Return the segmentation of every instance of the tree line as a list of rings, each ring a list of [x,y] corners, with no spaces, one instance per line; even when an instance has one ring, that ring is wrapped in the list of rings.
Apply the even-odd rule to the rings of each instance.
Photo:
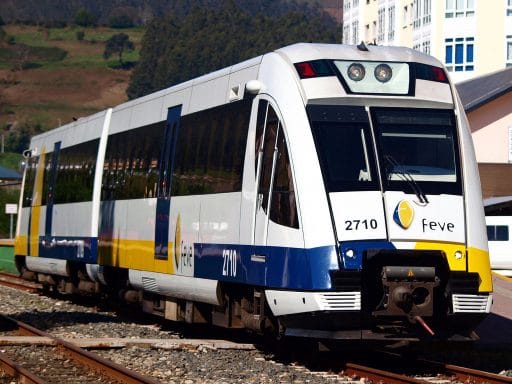
[[[339,26],[319,8],[303,4],[298,8],[283,13],[269,14],[255,8],[249,10],[232,0],[223,2],[222,6],[214,8],[206,7],[195,7],[185,16],[170,15],[166,17],[156,18],[148,24],[143,38],[139,61],[134,70],[127,92],[128,97],[132,99],[179,83],[293,43],[302,42],[335,43],[341,40]]]

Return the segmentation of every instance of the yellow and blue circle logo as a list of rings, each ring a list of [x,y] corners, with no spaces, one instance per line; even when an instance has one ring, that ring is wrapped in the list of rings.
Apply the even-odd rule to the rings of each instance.
[[[397,205],[394,211],[393,219],[400,227],[404,229],[408,229],[412,223],[414,215],[414,210],[410,203],[405,200],[401,200]]]

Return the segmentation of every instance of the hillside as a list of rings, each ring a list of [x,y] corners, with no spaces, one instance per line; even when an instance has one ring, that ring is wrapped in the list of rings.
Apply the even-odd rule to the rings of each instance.
[[[7,135],[23,130],[25,126],[35,129],[45,130],[71,121],[73,117],[84,116],[120,103],[126,100],[126,91],[132,71],[111,68],[117,64],[116,56],[106,61],[103,57],[106,40],[120,31],[106,28],[72,28],[56,29],[31,26],[8,25],[3,28],[16,44],[0,44],[0,126]],[[124,60],[133,61],[138,60],[138,52],[143,33],[142,29],[124,30],[135,44],[136,51],[122,55]],[[76,39],[78,30],[84,33],[83,40]],[[54,52],[64,52],[58,56]]]
[[[107,25],[112,18],[126,16],[136,25],[145,24],[154,18],[170,15],[184,15],[196,6],[216,8],[225,4],[228,0],[170,0],[166,1],[156,0],[113,0],[109,1],[99,0],[39,0],[35,2],[31,0],[0,0],[0,15],[6,23],[34,23],[39,24],[64,23],[68,24],[74,22],[78,12],[83,9],[94,15],[98,25]],[[342,9],[342,0],[283,0],[279,1],[273,0],[233,0],[242,10],[253,14],[263,12],[267,14],[280,15],[303,8],[303,4],[306,3],[313,7],[319,6],[325,9],[334,16],[337,12],[335,8]]]

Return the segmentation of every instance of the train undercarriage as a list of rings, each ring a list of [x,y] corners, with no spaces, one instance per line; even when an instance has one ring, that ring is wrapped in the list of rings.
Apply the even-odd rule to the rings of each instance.
[[[206,324],[226,328],[246,329],[259,334],[266,334],[278,339],[285,336],[335,340],[373,340],[387,342],[433,340],[477,340],[474,330],[487,313],[454,313],[453,297],[466,294],[478,297],[478,274],[450,272],[440,252],[421,252],[414,258],[395,252],[394,263],[389,265],[386,252],[377,252],[367,258],[364,272],[331,271],[332,286],[336,291],[357,290],[361,292],[360,311],[323,311],[296,313],[274,316],[267,300],[264,288],[232,283],[218,283],[216,291],[217,303],[207,303],[158,293],[140,289],[131,285],[128,270],[117,268],[103,268],[101,274],[86,268],[86,264],[66,262],[66,270],[58,274],[41,271],[36,272],[28,269],[24,257],[16,257],[17,268],[23,278],[41,283],[46,291],[64,294],[94,295],[116,303],[137,304],[145,312],[170,320],[192,324]],[[488,296],[482,295],[483,305],[490,305]],[[405,265],[405,256],[409,265]]]

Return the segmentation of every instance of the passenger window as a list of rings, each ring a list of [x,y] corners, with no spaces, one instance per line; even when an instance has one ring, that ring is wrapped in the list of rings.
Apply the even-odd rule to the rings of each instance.
[[[509,239],[508,226],[496,226],[496,240],[501,241],[508,241]]]
[[[508,241],[509,239],[509,230],[508,226],[504,225],[488,225],[487,228],[487,232],[488,240],[491,241]]]

